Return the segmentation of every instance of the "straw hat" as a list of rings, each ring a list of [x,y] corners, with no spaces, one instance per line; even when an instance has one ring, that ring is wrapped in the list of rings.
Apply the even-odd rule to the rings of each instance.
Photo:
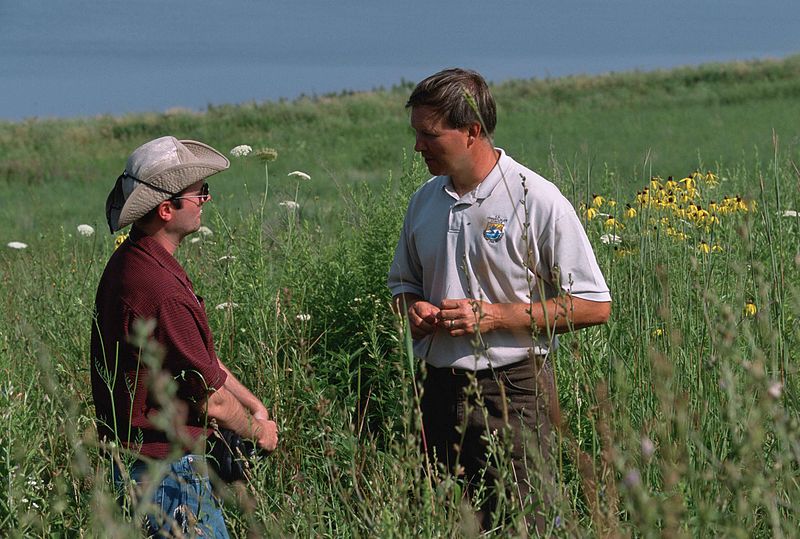
[[[136,221],[162,202],[176,195],[193,184],[228,168],[231,163],[225,156],[213,148],[200,142],[189,140],[179,140],[171,136],[165,136],[146,143],[135,150],[128,158],[125,170],[119,177],[106,202],[106,216],[112,233]]]

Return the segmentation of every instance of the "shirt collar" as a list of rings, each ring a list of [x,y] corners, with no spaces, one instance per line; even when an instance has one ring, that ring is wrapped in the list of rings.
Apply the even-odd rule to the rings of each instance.
[[[505,176],[506,182],[510,180],[507,175],[512,165],[512,161],[501,148],[495,148],[500,154],[497,163],[482,181],[478,184],[476,188],[459,199],[458,195],[453,188],[451,180],[449,176],[441,176],[441,185],[443,190],[450,196],[462,203],[474,203],[489,197],[493,191],[502,181]]]
[[[193,291],[193,285],[185,271],[178,261],[159,243],[152,237],[147,235],[133,224],[129,237],[133,245],[154,259],[158,264],[171,273],[183,284]]]
[[[508,172],[511,167],[511,160],[501,148],[495,148],[500,154],[498,161],[486,177],[476,188],[473,192],[475,196],[475,200],[482,200],[490,196],[494,190],[503,180],[509,181]]]

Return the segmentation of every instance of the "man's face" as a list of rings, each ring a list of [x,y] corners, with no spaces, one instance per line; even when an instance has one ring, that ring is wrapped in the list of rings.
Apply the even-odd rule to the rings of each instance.
[[[414,150],[421,153],[431,174],[438,175],[456,175],[469,165],[468,140],[468,128],[452,128],[438,114],[433,108],[426,106],[414,106],[411,112],[411,125],[416,135]]]
[[[183,191],[179,196],[181,208],[177,208],[174,202],[175,216],[171,223],[175,231],[182,237],[197,231],[201,225],[202,205],[210,199],[210,195],[204,197],[201,193],[205,180],[200,180]]]

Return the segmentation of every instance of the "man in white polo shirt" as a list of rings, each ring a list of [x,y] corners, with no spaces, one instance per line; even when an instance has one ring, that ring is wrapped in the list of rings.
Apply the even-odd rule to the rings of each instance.
[[[428,363],[421,404],[424,433],[423,443],[428,455],[475,486],[482,475],[490,489],[502,482],[500,471],[487,453],[487,433],[509,431],[516,485],[503,485],[504,494],[536,511],[526,516],[542,530],[541,493],[531,491],[528,473],[533,461],[525,456],[532,446],[547,454],[552,417],[559,409],[549,354],[558,346],[555,334],[606,322],[611,311],[611,297],[588,240],[572,205],[553,184],[521,165],[491,143],[496,121],[496,105],[483,77],[472,71],[448,68],[418,83],[405,106],[411,107],[411,125],[416,134],[415,151],[420,152],[433,176],[411,198],[388,279],[397,311],[406,314],[414,341],[414,353]],[[499,490],[480,506],[477,516],[485,530],[491,528]],[[485,406],[476,407],[475,388]],[[465,391],[474,379],[473,391]]]

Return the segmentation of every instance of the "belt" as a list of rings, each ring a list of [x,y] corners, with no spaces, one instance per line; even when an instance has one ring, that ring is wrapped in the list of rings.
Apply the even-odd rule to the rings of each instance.
[[[428,374],[443,377],[465,377],[469,375],[473,376],[477,379],[483,379],[490,378],[501,372],[521,367],[527,364],[534,365],[533,357],[543,358],[546,356],[529,356],[529,357],[514,363],[497,367],[478,370],[466,369],[461,369],[453,367],[436,367],[431,365],[427,365]]]

